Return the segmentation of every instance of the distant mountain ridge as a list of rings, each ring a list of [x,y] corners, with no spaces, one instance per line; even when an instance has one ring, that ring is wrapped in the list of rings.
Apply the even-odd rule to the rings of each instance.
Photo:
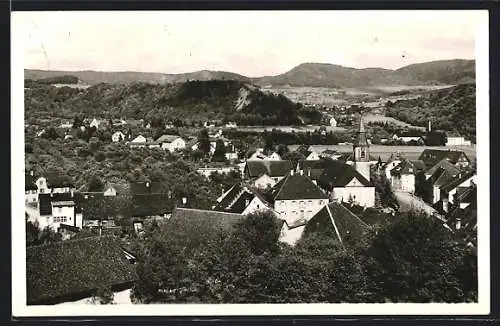
[[[413,64],[394,70],[379,68],[367,68],[359,69],[324,63],[303,63],[280,75],[252,78],[231,72],[203,70],[189,73],[173,74],[138,72],[117,72],[81,71],[54,71],[25,69],[25,79],[34,79],[47,78],[66,75],[76,76],[81,82],[91,85],[101,83],[128,83],[139,82],[162,83],[173,83],[197,80],[201,81],[212,80],[234,80],[247,83],[251,82],[257,85],[285,86],[283,85],[295,86],[349,88],[377,86],[414,85],[428,85],[455,84],[475,82],[475,60],[453,59]]]

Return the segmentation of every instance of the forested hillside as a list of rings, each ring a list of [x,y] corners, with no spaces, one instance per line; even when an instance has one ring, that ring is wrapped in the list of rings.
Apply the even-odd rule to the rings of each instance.
[[[475,142],[476,136],[476,98],[475,84],[462,84],[449,88],[430,92],[416,99],[403,100],[399,100],[395,102],[388,102],[386,106],[386,115],[416,125],[424,127],[428,126],[428,121],[431,121],[433,129],[438,129],[449,132],[451,134],[463,136]]]
[[[169,120],[179,119],[187,123],[198,122],[209,120],[227,120],[246,125],[294,125],[302,123],[299,117],[302,111],[307,115],[307,111],[299,104],[294,103],[284,96],[264,93],[254,86],[237,81],[225,80],[212,80],[208,81],[194,81],[166,85],[144,83],[122,84],[98,84],[85,89],[77,89],[66,87],[58,88],[43,84],[34,84],[25,90],[25,113],[27,117],[57,117],[72,118],[76,113],[105,118],[125,118],[150,120],[154,117]]]

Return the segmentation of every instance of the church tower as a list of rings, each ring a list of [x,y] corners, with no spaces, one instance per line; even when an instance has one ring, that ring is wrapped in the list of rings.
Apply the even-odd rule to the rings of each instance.
[[[357,132],[357,136],[355,141],[353,145],[353,160],[354,166],[358,172],[364,176],[370,182],[370,161],[369,144],[367,139],[366,130],[365,132],[362,116],[360,119],[359,131]]]

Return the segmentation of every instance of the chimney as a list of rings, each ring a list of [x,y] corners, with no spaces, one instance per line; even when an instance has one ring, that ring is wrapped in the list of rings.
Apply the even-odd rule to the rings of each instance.
[[[294,171],[292,168],[290,171],[290,175],[293,176],[294,175]]]

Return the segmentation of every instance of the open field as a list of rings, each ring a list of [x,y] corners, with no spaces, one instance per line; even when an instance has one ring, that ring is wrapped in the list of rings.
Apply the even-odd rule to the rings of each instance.
[[[447,147],[443,146],[396,146],[374,145],[370,145],[370,154],[376,157],[380,156],[383,161],[386,161],[392,154],[401,153],[402,156],[411,160],[417,159],[425,148],[443,150],[462,150],[471,160],[476,158],[476,146],[451,146]],[[309,148],[319,152],[321,152],[327,149],[332,149],[342,153],[352,152],[352,145],[313,145]],[[287,147],[291,150],[295,150],[300,145],[291,145]]]
[[[293,132],[291,131],[300,132],[305,132],[309,131],[312,132],[322,127],[326,128],[327,131],[340,132],[346,131],[346,129],[342,127],[323,126],[317,125],[308,125],[304,126],[246,126],[238,127],[238,131],[253,132],[264,132],[265,130],[270,131],[274,129],[280,130],[284,132]]]
[[[385,116],[384,115],[374,114],[368,114],[363,116],[363,120],[365,123],[374,122],[384,122],[391,123],[393,124],[404,128],[405,127],[416,129],[424,130],[425,132],[426,127],[421,127],[415,126],[394,118]]]

